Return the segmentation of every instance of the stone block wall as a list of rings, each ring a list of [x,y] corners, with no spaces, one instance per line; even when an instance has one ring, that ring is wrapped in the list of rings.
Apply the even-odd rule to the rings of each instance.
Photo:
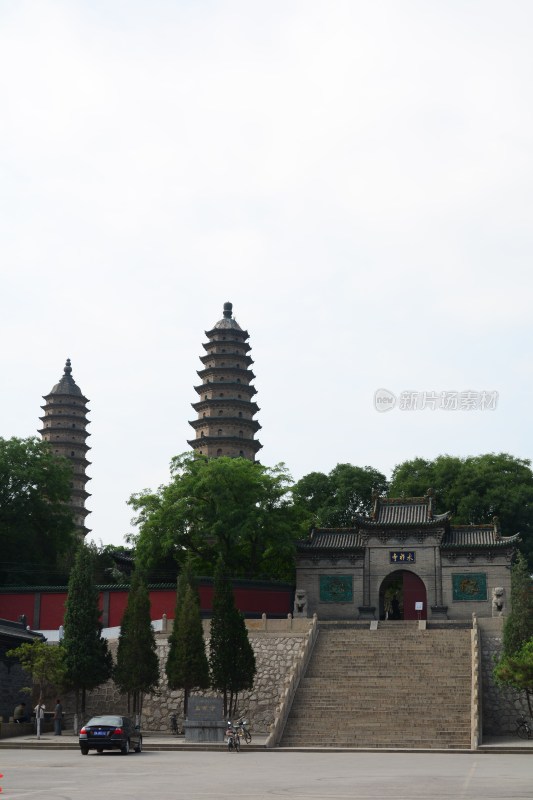
[[[32,686],[32,678],[21,667],[19,663],[14,663],[10,660],[0,660],[0,715],[7,723],[13,714],[15,706],[22,702],[26,703],[27,711],[30,714],[33,707],[31,694],[26,693],[22,691],[23,688]]]
[[[247,620],[248,633],[255,654],[257,671],[253,689],[238,696],[238,711],[247,716],[252,732],[267,733],[274,720],[275,711],[285,687],[302,656],[306,635],[312,620],[303,619],[267,620],[264,616],[262,620]],[[157,693],[145,697],[142,718],[143,730],[170,732],[170,718],[173,713],[177,715],[180,728],[183,724],[183,692],[169,689],[166,683],[165,668],[169,644],[168,633],[156,635],[157,650],[160,664],[160,685]],[[87,718],[98,713],[127,713],[127,697],[120,693],[113,682],[110,681],[87,695]],[[68,716],[75,711],[75,697],[71,694],[64,698],[64,706]],[[204,631],[207,649],[209,640],[209,621],[204,621]],[[109,647],[115,656],[118,641],[112,641]],[[208,696],[214,693],[209,691],[200,693]]]

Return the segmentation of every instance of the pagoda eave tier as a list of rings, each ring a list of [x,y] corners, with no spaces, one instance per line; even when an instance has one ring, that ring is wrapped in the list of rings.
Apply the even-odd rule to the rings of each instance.
[[[212,340],[201,344],[208,353],[212,352],[214,348],[218,347],[223,344],[234,346],[238,348],[238,355],[245,354],[251,350],[251,346],[248,342],[237,340],[231,340],[233,341],[226,340],[221,342],[220,340]],[[226,355],[232,353],[228,350]],[[236,354],[235,352],[232,354]]]
[[[205,331],[205,335],[211,340],[218,336],[217,341],[229,341],[237,339],[244,341],[249,339],[249,332],[235,327],[216,328],[216,327],[208,331]]]
[[[203,379],[207,378],[210,376],[217,376],[221,374],[226,374],[233,377],[237,374],[246,378],[248,382],[253,380],[256,376],[251,370],[247,370],[240,367],[222,366],[218,367],[214,367],[208,367],[202,370],[197,371],[198,376]]]
[[[252,401],[234,398],[225,398],[215,398],[208,400],[202,400],[191,404],[194,409],[199,412],[214,406],[236,406],[245,409],[253,414],[257,413],[260,409],[256,403]]]
[[[194,388],[197,393],[201,394],[207,391],[219,391],[224,389],[228,390],[239,391],[246,393],[251,397],[258,392],[255,387],[249,384],[224,382],[211,382],[195,386]],[[211,398],[214,400],[220,398]],[[241,398],[234,398],[237,400]]]
[[[70,428],[61,426],[57,427],[55,425],[41,428],[36,431],[44,437],[47,433],[48,434],[54,433],[54,436],[60,432],[70,434],[75,433],[79,437],[85,439],[92,435],[81,427],[77,428]]]
[[[224,426],[229,424],[239,426],[243,429],[252,430],[256,432],[262,428],[258,421],[236,417],[223,417],[217,416],[215,417],[207,417],[189,421],[189,425],[196,429],[209,427],[210,425],[214,427],[218,424],[223,428]]]
[[[204,436],[204,437],[192,440],[188,440],[188,444],[194,449],[204,446],[225,445],[232,444],[237,445],[242,449],[245,447],[256,452],[263,447],[259,441],[251,439],[244,439],[240,437],[222,436]]]
[[[246,368],[255,363],[250,356],[239,353],[224,352],[226,353],[209,353],[199,358],[204,365],[213,359],[216,362],[224,360],[226,361],[230,358],[239,358],[244,364]],[[220,367],[216,366],[215,369],[223,369],[226,368],[222,366]],[[242,367],[233,367],[238,369],[242,369]]]
[[[42,396],[47,405],[57,408],[60,404],[62,407],[71,406],[79,409],[82,405],[85,406],[90,402],[89,399],[80,394],[66,394],[50,393],[50,394]],[[49,401],[53,398],[53,402]],[[87,412],[90,409],[86,409]]]

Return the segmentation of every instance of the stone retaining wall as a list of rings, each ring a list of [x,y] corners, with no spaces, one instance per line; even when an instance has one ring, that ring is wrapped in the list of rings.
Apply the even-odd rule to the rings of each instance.
[[[306,636],[312,620],[304,619],[267,620],[264,616],[262,620],[246,620],[251,645],[255,654],[257,671],[253,689],[239,695],[239,713],[245,714],[249,720],[251,729],[257,733],[267,733],[274,721],[275,711],[284,689],[302,656]],[[172,714],[177,714],[179,727],[183,727],[183,692],[169,689],[166,683],[165,666],[168,653],[168,632],[156,636],[161,679],[158,693],[145,697],[142,718],[143,730],[170,732],[170,718]],[[97,713],[127,713],[127,698],[119,692],[113,682],[110,681],[87,695],[87,717]],[[75,707],[74,695],[64,697],[65,711],[73,712]],[[204,623],[204,633],[208,649],[210,624],[207,619]],[[110,649],[115,656],[118,641],[110,641]],[[214,692],[202,692],[209,697]]]
[[[478,618],[478,623],[481,630],[481,660],[482,682],[482,708],[483,734],[490,736],[497,736],[515,734],[516,718],[522,713],[529,715],[525,693],[509,688],[497,687],[492,674],[496,658],[500,655],[502,647],[503,618],[483,619]]]

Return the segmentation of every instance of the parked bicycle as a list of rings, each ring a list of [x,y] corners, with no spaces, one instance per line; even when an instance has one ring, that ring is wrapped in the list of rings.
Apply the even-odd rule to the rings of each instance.
[[[238,732],[239,737],[243,738],[247,744],[251,743],[252,739],[251,734],[247,728],[248,722],[245,718],[241,718],[234,724]]]
[[[519,737],[523,739],[529,739],[533,737],[533,731],[530,724],[523,713],[516,721],[516,732]]]
[[[233,751],[240,752],[240,738],[237,727],[228,720],[225,735],[228,751]]]

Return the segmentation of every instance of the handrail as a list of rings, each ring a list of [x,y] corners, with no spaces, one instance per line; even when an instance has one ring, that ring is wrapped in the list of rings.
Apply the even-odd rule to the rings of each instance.
[[[316,614],[314,614],[312,623],[306,635],[306,639],[301,657],[290,677],[286,682],[280,698],[280,702],[277,706],[274,721],[270,727],[270,731],[265,744],[266,747],[273,748],[278,746],[280,741],[290,712],[295,694],[300,682],[301,678],[305,673],[311,657],[318,633],[318,619]]]
[[[472,613],[471,647],[472,670],[471,691],[471,749],[476,750],[481,742],[481,728],[480,677],[481,673],[480,656],[480,633],[476,614]]]

